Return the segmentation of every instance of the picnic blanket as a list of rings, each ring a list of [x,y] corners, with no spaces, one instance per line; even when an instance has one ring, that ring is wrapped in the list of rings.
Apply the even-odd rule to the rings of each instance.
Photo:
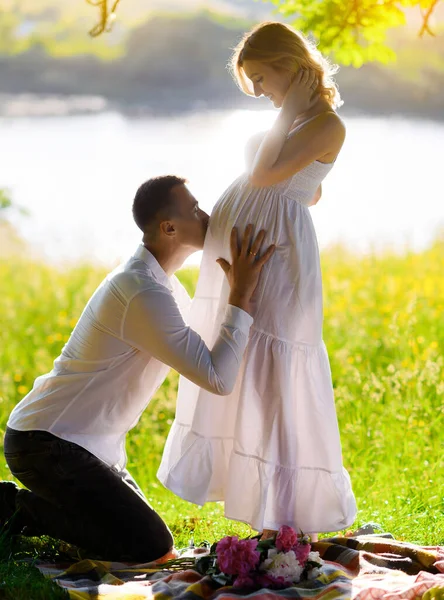
[[[318,579],[302,582],[296,586],[279,591],[266,589],[250,592],[222,586],[190,569],[178,572],[163,570],[153,562],[142,565],[116,563],[93,560],[84,560],[68,565],[40,564],[36,565],[44,575],[51,578],[68,591],[70,600],[167,600],[171,599],[190,600],[231,600],[243,595],[255,600],[276,600],[280,598],[321,600],[444,600],[444,547],[425,547],[376,536],[360,536],[352,538],[338,537],[329,538],[313,544],[313,549],[319,552],[325,563]]]

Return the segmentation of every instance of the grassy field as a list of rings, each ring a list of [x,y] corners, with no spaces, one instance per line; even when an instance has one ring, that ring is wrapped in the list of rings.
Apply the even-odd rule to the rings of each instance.
[[[376,522],[399,538],[422,544],[444,544],[444,355],[444,243],[440,241],[422,253],[386,254],[380,256],[356,257],[339,248],[326,251],[322,257],[325,305],[324,337],[330,356],[343,448],[344,462],[351,476],[359,508],[357,525],[370,521]],[[0,262],[0,425],[2,436],[10,410],[31,387],[36,376],[50,370],[89,296],[106,272],[91,265],[59,270],[30,260],[11,260]],[[183,501],[164,489],[155,478],[163,444],[174,415],[177,375],[172,373],[159,391],[128,440],[129,468],[156,509],[171,527],[178,547],[186,546],[192,536],[197,544],[204,540],[212,541],[228,534],[249,535],[248,526],[223,519],[223,505],[211,502],[202,508]],[[179,276],[192,294],[197,277],[197,270],[183,270]],[[4,461],[0,459],[0,473],[3,479],[12,479]]]

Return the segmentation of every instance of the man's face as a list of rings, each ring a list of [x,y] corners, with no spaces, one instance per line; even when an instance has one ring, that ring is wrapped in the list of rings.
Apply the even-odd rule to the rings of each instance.
[[[175,216],[171,220],[175,228],[178,244],[182,246],[191,248],[195,250],[202,250],[209,221],[209,215],[200,209],[197,201],[185,185],[177,185],[170,192],[175,208]]]

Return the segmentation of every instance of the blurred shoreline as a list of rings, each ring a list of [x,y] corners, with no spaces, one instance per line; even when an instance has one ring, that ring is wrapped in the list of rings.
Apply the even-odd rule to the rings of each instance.
[[[52,54],[40,47],[33,47],[21,54],[0,54],[0,117],[47,117],[116,112],[132,118],[175,116],[217,110],[267,110],[271,108],[268,99],[248,97],[238,89],[227,66],[231,52],[249,24],[203,12],[189,15],[157,15],[129,29],[118,53],[106,59],[84,53]],[[390,45],[396,54],[396,60],[387,64],[368,62],[359,67],[341,66],[334,77],[345,103],[340,114],[354,116],[365,115],[407,117],[444,122],[444,38],[441,29],[435,37],[420,39],[409,28],[389,34]]]
[[[113,112],[121,114],[128,118],[147,118],[179,116],[199,112],[206,112],[247,108],[251,110],[263,110],[270,107],[261,100],[244,103],[242,96],[239,102],[231,102],[210,100],[188,101],[181,105],[180,98],[175,97],[175,102],[155,101],[150,104],[139,103],[119,102],[95,95],[84,95],[42,94],[26,93],[12,94],[0,93],[0,119],[60,117],[94,115]],[[410,108],[406,102],[398,109],[394,106],[390,106],[365,102],[363,106],[352,104],[345,99],[345,104],[340,110],[340,114],[344,116],[390,116],[426,120],[440,122],[444,122],[444,110],[432,107],[428,108],[413,102]]]

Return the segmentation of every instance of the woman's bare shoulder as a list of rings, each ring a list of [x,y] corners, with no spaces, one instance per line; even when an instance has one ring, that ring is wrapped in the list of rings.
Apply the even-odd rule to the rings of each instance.
[[[302,132],[301,140],[317,137],[325,141],[330,146],[333,153],[339,151],[345,139],[346,133],[345,125],[343,121],[336,112],[331,111],[327,111],[318,115],[308,123]]]
[[[338,136],[345,138],[346,130],[345,124],[342,118],[334,111],[329,111],[319,116],[321,125],[330,129],[330,131],[334,131]]]
[[[304,121],[295,124],[296,126],[290,131],[289,135],[290,145],[297,144],[299,140],[304,141],[318,135],[331,139],[344,140],[346,131],[344,122],[335,111],[329,110],[317,114]]]
[[[345,126],[341,118],[334,111],[325,111],[312,117],[295,128],[290,134],[281,154],[282,160],[292,160],[296,156],[306,155],[322,162],[330,162],[334,160],[340,151],[345,139]]]

